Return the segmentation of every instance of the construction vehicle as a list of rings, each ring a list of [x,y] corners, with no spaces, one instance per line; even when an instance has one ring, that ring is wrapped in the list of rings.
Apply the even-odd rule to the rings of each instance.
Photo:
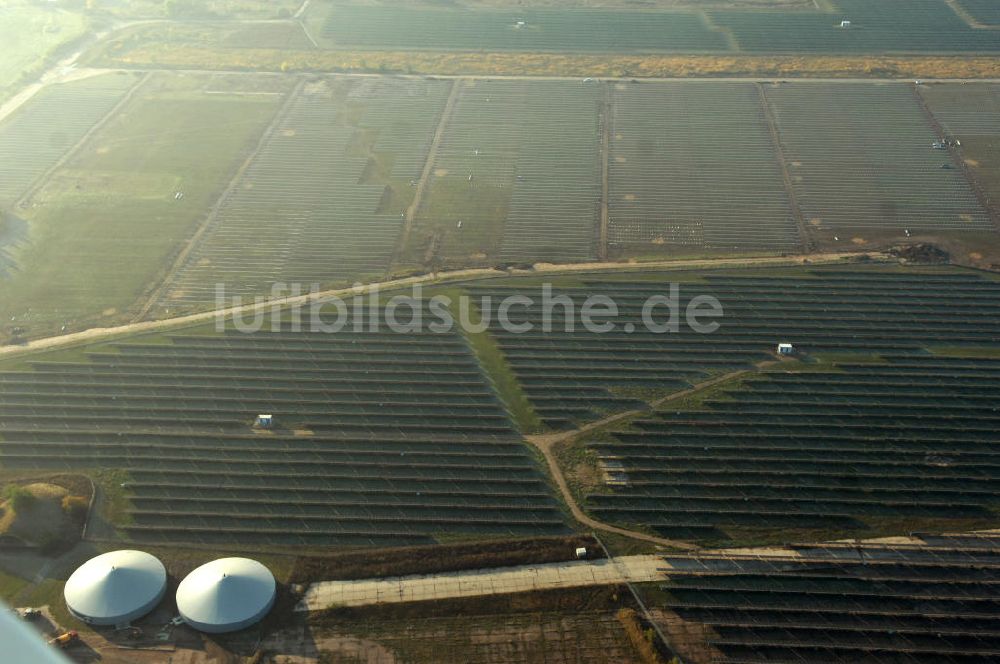
[[[73,630],[64,633],[50,640],[48,644],[55,646],[60,649],[65,649],[70,647],[79,641],[79,637],[77,631]]]

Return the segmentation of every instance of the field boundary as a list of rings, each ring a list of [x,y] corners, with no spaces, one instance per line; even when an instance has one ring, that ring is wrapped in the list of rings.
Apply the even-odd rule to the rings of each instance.
[[[452,87],[446,102],[441,112],[440,118],[426,156],[423,169],[412,201],[405,214],[403,227],[388,266],[388,272],[390,273],[409,243],[413,223],[422,203],[425,192],[432,175],[438,152],[443,141],[445,132],[459,95],[462,79],[457,77],[452,83]]]
[[[960,170],[973,193],[986,214],[992,222],[995,230],[1000,231],[1000,211],[991,204],[990,198],[977,179],[969,166],[962,157],[957,147],[949,144],[947,150],[953,164]],[[910,85],[917,103],[935,134],[937,139],[944,139],[948,134],[935,115],[920,90],[920,86],[916,84]]]
[[[164,297],[179,273],[187,264],[192,252],[199,246],[203,237],[212,226],[222,207],[227,201],[250,165],[254,162],[264,145],[269,141],[280,122],[287,114],[292,104],[306,83],[304,79],[299,81],[295,88],[289,92],[287,98],[275,114],[270,123],[261,134],[254,148],[237,170],[222,193],[192,235],[184,241],[173,263],[160,280],[158,285],[152,285],[152,290],[137,314],[132,318],[132,322],[142,321],[154,306]]]
[[[815,251],[815,244],[811,238],[794,188],[794,184],[788,169],[788,165],[775,115],[766,94],[763,84],[756,82],[755,84],[773,145],[773,153],[781,171],[790,210],[800,237],[800,245],[804,251]]]

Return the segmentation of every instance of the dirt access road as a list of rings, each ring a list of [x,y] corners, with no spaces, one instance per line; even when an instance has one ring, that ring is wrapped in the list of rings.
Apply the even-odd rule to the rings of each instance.
[[[658,537],[604,523],[588,516],[578,504],[569,486],[555,454],[555,447],[561,443],[569,442],[588,432],[596,430],[646,414],[663,406],[719,384],[727,382],[773,365],[777,362],[772,360],[759,363],[752,368],[738,370],[721,375],[693,385],[685,390],[679,391],[650,402],[648,408],[624,411],[585,425],[576,429],[549,434],[531,435],[525,437],[527,441],[540,451],[545,459],[550,473],[571,513],[578,522],[596,530],[609,532],[662,546],[685,550],[699,550],[698,546],[687,542]]]
[[[887,262],[897,262],[894,258],[879,252],[830,252],[832,253],[750,258],[732,258],[654,261],[639,263],[618,263],[536,264],[531,270],[503,270],[492,268],[477,268],[431,273],[424,275],[386,280],[360,286],[329,290],[293,297],[277,298],[258,303],[208,311],[177,317],[132,323],[114,327],[89,329],[68,334],[34,340],[21,344],[0,347],[0,360],[47,351],[104,341],[131,334],[161,332],[180,327],[190,326],[257,312],[319,303],[334,298],[343,298],[366,294],[374,290],[391,291],[415,286],[442,285],[500,277],[572,274],[581,272],[610,273],[635,271],[709,269],[723,267],[773,267],[853,262],[861,260]]]

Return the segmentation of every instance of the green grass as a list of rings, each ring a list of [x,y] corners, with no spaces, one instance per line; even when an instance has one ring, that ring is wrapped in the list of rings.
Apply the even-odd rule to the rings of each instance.
[[[969,347],[959,346],[957,347],[932,347],[928,349],[935,354],[948,357],[971,358],[989,358],[996,359],[1000,358],[1000,348]]]
[[[9,604],[28,584],[28,581],[17,576],[0,570],[0,598]]]
[[[73,330],[97,322],[123,322],[169,265],[180,244],[204,218],[277,109],[278,95],[251,96],[206,95],[195,89],[205,81],[177,79],[152,80],[125,109],[97,132],[78,152],[35,196],[33,206],[25,212],[31,227],[30,241],[16,255],[17,271],[0,294],[0,311],[8,321],[13,316],[31,337],[55,333],[64,325]],[[180,201],[173,198],[178,190],[185,195]]]
[[[129,513],[130,501],[128,488],[121,486],[131,480],[127,470],[121,469],[98,469],[91,473],[94,483],[103,495],[104,503],[102,517],[115,526],[126,526],[132,521]]]
[[[0,62],[0,100],[12,92],[14,87],[46,66],[50,58],[63,46],[85,35],[89,27],[89,19],[81,14],[53,7],[47,7],[15,0],[0,5]]]
[[[461,330],[480,365],[492,383],[498,395],[511,415],[517,427],[522,434],[536,433],[543,430],[544,426],[521,387],[513,371],[496,342],[488,331],[476,332],[465,329]],[[451,313],[456,322],[461,321],[458,302],[464,291],[457,289],[441,289],[440,294],[449,296],[452,302]],[[481,312],[470,302],[469,317],[473,327],[478,326],[481,320]]]
[[[434,267],[486,264],[498,251],[510,202],[511,187],[503,188],[468,181],[468,173],[451,173],[444,176],[432,175],[429,192],[405,251],[404,261],[418,265],[425,262]],[[463,228],[457,228],[460,220]]]

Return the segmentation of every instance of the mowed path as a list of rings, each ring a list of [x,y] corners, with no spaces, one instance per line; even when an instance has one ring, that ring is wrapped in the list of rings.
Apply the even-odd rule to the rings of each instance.
[[[650,582],[664,580],[668,565],[661,557],[653,555],[637,555],[610,559],[588,560],[453,572],[431,575],[417,575],[370,579],[320,582],[310,585],[295,610],[300,612],[322,610],[336,606],[362,606],[378,604],[436,600],[554,589],[635,582]]]

